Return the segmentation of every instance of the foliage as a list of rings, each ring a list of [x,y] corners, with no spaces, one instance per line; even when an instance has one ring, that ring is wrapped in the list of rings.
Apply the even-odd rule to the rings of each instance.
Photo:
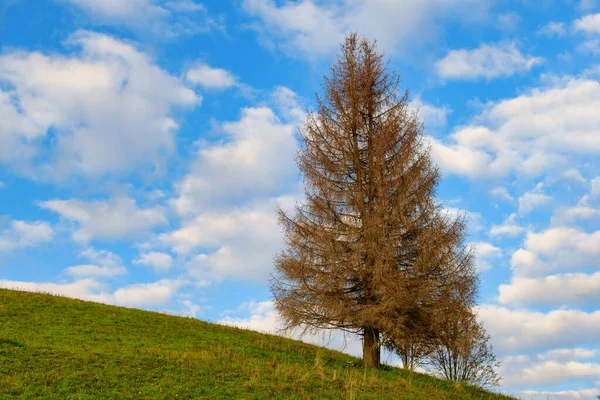
[[[464,314],[460,316],[449,319],[447,325],[443,330],[440,342],[428,356],[429,362],[436,372],[446,379],[462,383],[467,383],[484,387],[499,386],[500,378],[497,371],[500,365],[494,354],[490,339],[481,322],[477,321],[475,314]]]
[[[470,253],[463,244],[465,229],[464,218],[450,218],[435,199],[439,173],[423,140],[423,127],[416,113],[410,110],[407,92],[400,94],[398,74],[387,71],[382,54],[377,52],[376,45],[351,34],[346,37],[337,61],[324,81],[323,96],[317,96],[317,109],[308,115],[300,131],[301,144],[297,161],[304,180],[306,200],[290,214],[280,210],[279,215],[286,246],[276,261],[276,273],[270,284],[277,308],[289,328],[301,326],[318,329],[335,328],[363,335],[363,359],[366,366],[379,367],[381,340],[397,340],[408,335],[434,339],[438,322],[449,309],[454,313],[474,304],[477,290],[477,276]]]

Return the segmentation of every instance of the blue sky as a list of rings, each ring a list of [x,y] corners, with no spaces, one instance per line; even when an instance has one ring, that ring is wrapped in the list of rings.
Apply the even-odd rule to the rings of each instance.
[[[310,107],[345,32],[356,31],[376,40],[410,91],[412,106],[420,111],[432,152],[443,174],[438,196],[450,213],[466,212],[482,280],[480,316],[485,323],[502,364],[503,390],[528,398],[584,399],[600,394],[600,271],[600,46],[600,0],[533,0],[308,1],[238,0],[233,2],[178,0],[2,0],[0,10],[0,287],[45,291],[102,302],[182,314],[271,332],[278,326],[267,286],[273,256],[282,244],[274,213],[275,205],[289,206],[302,192],[293,158],[296,146],[295,128]],[[337,346],[345,339],[335,336],[328,345]],[[357,352],[357,342],[347,344],[346,351]]]

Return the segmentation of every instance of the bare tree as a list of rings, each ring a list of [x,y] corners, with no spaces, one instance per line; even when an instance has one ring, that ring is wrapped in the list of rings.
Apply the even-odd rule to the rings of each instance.
[[[406,334],[428,336],[436,333],[435,322],[453,300],[465,305],[473,303],[477,289],[477,278],[470,254],[463,245],[465,226],[463,218],[453,219],[443,213],[434,193],[440,176],[422,136],[423,127],[416,113],[410,111],[407,92],[399,93],[399,75],[387,71],[382,54],[377,52],[375,44],[352,34],[346,37],[337,60],[324,80],[323,95],[317,97],[317,109],[308,115],[299,133],[301,141],[296,161],[304,179],[306,200],[289,215],[279,209],[279,220],[284,232],[285,248],[276,259],[276,272],[270,283],[276,306],[289,328],[302,326],[307,329],[340,329],[363,336],[363,365],[379,368],[382,337],[398,338]]]
[[[433,351],[433,347],[428,340],[424,341],[416,340],[409,340],[393,339],[389,338],[384,341],[385,347],[391,351],[396,353],[402,362],[402,368],[412,371],[419,367],[422,367],[426,365],[429,354]]]
[[[467,383],[483,387],[499,386],[500,378],[497,371],[500,365],[494,354],[489,335],[473,313],[466,312],[458,316],[452,316],[447,319],[446,326],[440,336],[440,342],[429,356],[430,364],[437,373],[445,378],[456,382]]]

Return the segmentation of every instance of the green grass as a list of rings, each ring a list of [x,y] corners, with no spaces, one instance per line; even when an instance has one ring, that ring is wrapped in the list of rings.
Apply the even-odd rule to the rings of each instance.
[[[360,365],[360,360],[338,352],[275,336],[208,323],[194,319],[104,305],[42,294],[0,290],[0,399],[24,398],[81,399],[320,399],[509,399],[477,388],[452,383],[390,367],[377,371],[364,370]]]

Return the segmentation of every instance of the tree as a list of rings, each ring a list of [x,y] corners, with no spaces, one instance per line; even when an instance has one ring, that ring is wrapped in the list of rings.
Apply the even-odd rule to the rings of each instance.
[[[388,338],[384,343],[386,348],[396,353],[402,362],[402,367],[413,372],[417,367],[421,367],[426,364],[427,358],[434,349],[428,340],[424,341],[417,340],[399,339]]]
[[[453,316],[447,319],[446,326],[443,330],[440,342],[429,356],[430,364],[438,374],[445,378],[456,382],[467,383],[483,387],[499,385],[500,379],[497,371],[500,365],[493,352],[492,346],[489,342],[490,338],[482,325],[471,312],[466,312],[459,316]]]
[[[289,328],[302,326],[306,329],[338,329],[361,335],[363,340],[363,362],[366,367],[379,367],[381,342],[384,337],[399,338],[407,334],[429,337],[436,332],[435,323],[451,303],[473,304],[477,289],[477,278],[470,253],[463,245],[465,226],[463,218],[453,219],[444,214],[434,195],[440,177],[422,137],[423,126],[416,113],[409,110],[408,92],[400,93],[398,74],[387,71],[382,54],[377,52],[375,44],[350,33],[343,43],[337,61],[324,81],[322,96],[317,96],[317,110],[309,113],[299,130],[300,142],[297,163],[304,180],[305,199],[290,215],[279,209],[279,220],[283,230],[285,247],[275,260],[276,271],[271,280],[271,288],[277,309]]]

